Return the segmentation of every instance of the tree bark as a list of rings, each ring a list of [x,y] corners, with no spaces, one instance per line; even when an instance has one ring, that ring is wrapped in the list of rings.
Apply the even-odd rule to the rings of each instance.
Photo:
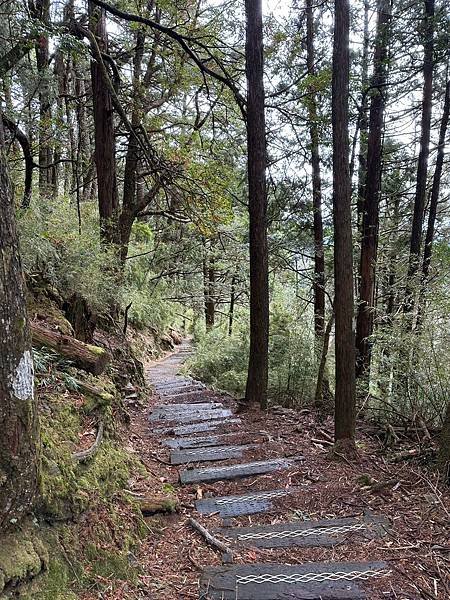
[[[41,194],[45,196],[52,193],[54,178],[52,166],[53,162],[51,121],[52,117],[50,100],[49,77],[48,71],[49,61],[49,41],[47,35],[41,34],[38,39],[35,47],[36,51],[36,65],[39,75],[39,189]],[[35,7],[35,17],[41,21],[44,26],[48,26],[50,21],[50,0],[37,0]]]
[[[404,307],[404,312],[409,313],[414,309],[414,279],[419,267],[426,194],[431,125],[434,56],[434,26],[435,4],[434,0],[424,0],[425,11],[424,16],[424,51],[423,74],[424,79],[422,105],[420,148],[418,160],[412,228],[411,232],[409,260]],[[408,328],[412,329],[412,319],[409,319]]]
[[[214,258],[210,255],[208,259],[207,280],[207,286],[208,294],[207,292],[206,313],[206,325],[207,329],[211,329],[214,325],[215,321],[215,302],[214,298],[215,288],[215,275]]]
[[[319,365],[316,384],[314,406],[319,409],[326,408],[325,404],[329,404],[325,400],[324,388],[325,386],[327,401],[329,398],[328,382],[325,377],[326,373],[326,363],[330,336],[334,320],[334,314],[333,312],[323,334],[323,342]]]
[[[39,477],[39,430],[37,412],[37,400],[34,394],[34,378],[32,354],[24,290],[24,284],[18,245],[18,240],[15,222],[13,197],[4,148],[3,124],[0,119],[0,291],[2,299],[0,306],[0,420],[2,424],[2,433],[0,440],[0,531],[4,529],[24,516],[32,506],[38,491]]]
[[[359,272],[360,286],[360,294],[357,317],[356,338],[357,359],[356,376],[368,375],[370,367],[371,351],[371,344],[370,337],[373,332],[373,327],[375,304],[375,282],[378,245],[379,213],[379,204],[381,188],[382,153],[382,142],[387,74],[388,40],[390,17],[390,0],[378,0],[378,16],[374,57],[374,68],[371,83],[372,87],[369,117],[369,129],[366,176],[364,188],[364,194],[360,264]]]
[[[214,261],[211,255],[211,240],[209,243],[209,248],[205,239],[203,239],[204,256],[203,259],[203,272],[204,294],[204,307],[206,331],[210,331],[214,325],[215,321],[215,309],[214,296],[215,278]]]
[[[103,240],[108,243],[118,243],[118,197],[116,175],[115,148],[115,134],[114,115],[111,94],[103,79],[101,66],[94,58],[91,62],[91,73],[95,138],[95,147],[94,154],[97,176],[97,189],[101,234]],[[96,7],[90,1],[89,6],[90,28],[96,38],[99,49],[102,53],[108,53],[108,35],[107,35],[105,10]]]
[[[140,148],[135,136],[130,134],[128,144],[125,162],[124,174],[123,195],[122,209],[120,217],[121,259],[124,263],[128,252],[128,247],[131,234],[132,225],[136,216],[137,173],[140,155]],[[133,62],[133,103],[131,119],[131,124],[135,130],[140,125],[142,100],[139,95],[143,53],[145,36],[141,30],[136,33],[136,47]]]
[[[367,153],[368,141],[367,137],[368,131],[367,98],[369,51],[369,45],[370,41],[369,32],[369,0],[364,0],[364,22],[363,45],[362,64],[361,68],[362,74],[361,78],[362,90],[362,102],[360,108],[361,112],[359,132],[358,174],[357,220],[357,226],[359,234],[362,234],[362,221],[365,190],[365,184],[367,169]]]
[[[91,184],[91,179],[93,170],[92,165],[92,158],[91,145],[86,114],[86,88],[83,69],[75,58],[73,64],[75,84],[75,95],[77,99],[76,110],[77,134],[77,151],[75,177],[74,185],[77,189],[77,202],[88,201]]]
[[[339,451],[352,452],[355,448],[355,344],[353,326],[354,299],[353,290],[352,226],[351,219],[351,191],[349,167],[348,101],[349,93],[349,0],[335,0],[335,12],[333,54],[332,93],[333,165],[333,219],[334,225],[335,331],[335,360],[336,364],[335,407],[335,438],[336,446]]]
[[[29,207],[31,200],[33,176],[33,171],[35,166],[30,141],[26,134],[24,133],[16,123],[3,114],[2,119],[4,125],[9,131],[14,138],[16,138],[20,145],[24,156],[25,167],[24,188],[24,193],[21,205],[24,209]]]
[[[248,156],[247,171],[248,175],[250,254],[250,353],[245,397],[248,403],[258,402],[264,410],[267,406],[268,361],[269,307],[268,272],[266,165],[266,148],[263,67],[263,37],[261,0],[245,0],[246,22],[246,46],[247,110],[247,144]]]
[[[425,284],[428,277],[432,253],[432,249],[439,197],[441,180],[444,158],[445,145],[450,111],[450,79],[447,83],[446,88],[443,111],[441,121],[436,162],[432,186],[430,201],[430,205],[424,251],[422,270],[423,277]]]
[[[314,301],[314,327],[316,338],[318,355],[320,355],[324,332],[325,308],[325,277],[322,208],[321,176],[317,108],[317,101],[313,81],[309,87],[308,107],[309,127],[311,150],[312,182],[313,210],[314,252],[314,281],[313,285]],[[306,0],[307,34],[307,66],[309,78],[314,78],[315,74],[314,23],[313,0]]]
[[[440,444],[438,459],[438,463],[441,470],[444,476],[446,483],[450,483],[450,402],[448,402],[445,416],[441,433]]]
[[[231,280],[230,303],[229,307],[228,328],[228,336],[231,337],[233,332],[234,312],[235,307],[236,277],[237,276],[233,275]]]

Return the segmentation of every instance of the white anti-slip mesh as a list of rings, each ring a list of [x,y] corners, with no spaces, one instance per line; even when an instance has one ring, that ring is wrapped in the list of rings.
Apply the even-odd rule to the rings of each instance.
[[[234,465],[218,468],[209,468],[201,469],[196,472],[199,474],[215,473],[224,472],[231,472],[245,468],[251,468],[260,466],[261,463],[257,462],[253,462],[255,463],[250,463]],[[292,462],[287,460],[283,459],[279,460],[268,461],[264,464],[269,467],[286,466]]]
[[[236,581],[236,585],[259,584],[270,583],[274,584],[283,583],[291,584],[298,583],[318,583],[326,581],[344,581],[365,580],[376,577],[388,576],[392,571],[388,569],[368,569],[364,571],[338,572],[307,573],[281,574],[271,574],[267,573],[263,574],[242,576],[237,576]]]
[[[294,530],[265,532],[251,532],[237,536],[237,540],[279,539],[292,538],[298,538],[323,535],[337,535],[354,531],[366,530],[369,527],[364,523],[358,523],[350,525],[336,526]]]
[[[204,449],[180,450],[183,454],[189,455],[198,454],[198,453],[203,454],[218,454],[226,452],[236,451],[241,450],[246,450],[252,446],[230,446],[218,448]]]
[[[284,496],[291,492],[283,490],[279,490],[253,495],[248,495],[242,498],[233,498],[229,499],[225,498],[216,500],[216,504],[221,505],[226,504],[230,504],[248,502],[267,499]]]

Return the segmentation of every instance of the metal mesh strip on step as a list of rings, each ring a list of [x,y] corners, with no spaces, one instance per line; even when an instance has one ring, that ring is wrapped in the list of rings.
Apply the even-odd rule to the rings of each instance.
[[[324,535],[337,535],[355,531],[359,531],[367,529],[368,525],[364,523],[355,523],[357,524],[329,527],[322,527],[316,528],[285,531],[253,532],[249,532],[245,534],[241,534],[237,536],[237,540],[275,539],[292,538],[297,538]]]
[[[242,497],[228,498],[220,498],[215,501],[217,505],[222,505],[254,501],[274,498],[283,496],[289,494],[289,490],[276,490],[274,491],[269,491],[265,493],[260,493],[252,495],[246,495]]]
[[[226,446],[214,447],[208,448],[210,447],[192,449],[176,451],[185,455],[196,455],[202,452],[209,455],[212,454],[218,454],[226,452],[233,452],[242,450],[246,450],[252,447],[251,445],[238,445],[234,446]]]
[[[212,472],[230,472],[242,470],[243,467],[249,468],[261,466],[261,462],[254,462],[250,463],[234,465],[217,468],[210,468],[200,469],[196,472],[199,474],[206,474]],[[291,461],[284,459],[279,459],[277,460],[267,461],[262,464],[268,467],[278,467],[276,466],[284,467],[290,464]]]
[[[292,584],[299,583],[309,583],[313,582],[317,583],[327,581],[344,581],[367,580],[371,578],[387,576],[391,573],[391,569],[368,569],[364,571],[338,572],[307,573],[277,574],[264,573],[255,575],[236,576],[236,585],[258,584],[271,583],[271,584],[286,583]]]

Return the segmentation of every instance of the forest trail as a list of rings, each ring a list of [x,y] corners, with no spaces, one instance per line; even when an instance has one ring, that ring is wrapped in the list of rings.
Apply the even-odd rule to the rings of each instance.
[[[237,414],[237,404],[230,396],[212,391],[199,382],[177,372],[192,350],[185,341],[179,351],[149,367],[146,375],[155,392],[146,413],[140,420],[140,452],[157,484],[178,498],[178,511],[170,515],[157,515],[146,520],[151,532],[138,557],[145,573],[143,580],[149,596],[155,600],[178,600],[192,598],[204,600],[272,600],[286,598],[420,598],[434,571],[423,552],[417,560],[417,539],[438,541],[443,529],[442,514],[436,515],[437,501],[428,508],[434,519],[424,519],[422,502],[410,494],[417,474],[407,472],[401,464],[390,471],[383,460],[366,451],[356,464],[329,461],[328,455],[330,423],[319,423],[309,410],[294,410],[276,407],[267,413],[254,409]],[[199,531],[202,527],[213,536],[213,545]],[[364,438],[363,444],[368,451],[369,441]],[[426,485],[419,492],[427,493]]]

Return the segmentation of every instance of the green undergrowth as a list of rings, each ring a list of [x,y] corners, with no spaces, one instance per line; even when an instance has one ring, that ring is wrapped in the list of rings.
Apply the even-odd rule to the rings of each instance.
[[[306,323],[296,320],[296,315],[291,314],[285,306],[273,303],[271,306],[270,321],[269,352],[269,378],[268,385],[269,401],[273,404],[284,404],[288,406],[299,406],[312,404],[316,380],[316,360],[314,350],[314,338]],[[247,375],[250,337],[247,314],[236,317],[232,336],[227,335],[226,324],[214,328],[208,332],[195,332],[196,353],[188,364],[188,368],[193,375],[213,387],[238,396],[244,394]]]

